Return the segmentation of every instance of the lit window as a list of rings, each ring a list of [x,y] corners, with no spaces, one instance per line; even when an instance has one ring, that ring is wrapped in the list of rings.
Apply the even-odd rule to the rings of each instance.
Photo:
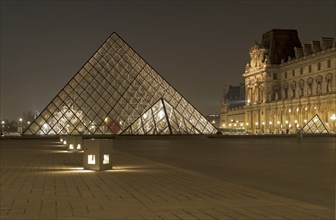
[[[70,148],[71,150],[75,148],[74,147],[73,144],[70,144],[69,146],[69,150]]]
[[[88,164],[95,164],[95,155],[88,155]]]
[[[63,143],[65,146],[67,144],[66,140],[64,140]]]
[[[79,150],[81,149],[81,145],[79,143],[77,146],[78,151]]]
[[[104,154],[104,158],[103,156],[104,160],[103,158],[103,164],[109,164],[109,155],[108,154]]]

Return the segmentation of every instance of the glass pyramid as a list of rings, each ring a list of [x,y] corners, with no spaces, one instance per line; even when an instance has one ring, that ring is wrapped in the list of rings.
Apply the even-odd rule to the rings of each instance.
[[[317,113],[312,119],[308,121],[306,125],[298,132],[302,132],[301,131],[304,133],[311,134],[328,133],[329,133],[327,128],[325,124],[323,122],[321,118],[320,118]]]
[[[201,134],[197,127],[193,126],[193,123],[185,119],[182,114],[178,112],[178,110],[173,108],[168,102],[162,98],[156,103],[142,115],[131,125],[122,133],[125,134]]]
[[[25,135],[53,135],[66,134],[71,135],[92,134],[96,135],[143,134],[215,134],[218,130],[210,123],[184,98],[148,64],[125,42],[114,32],[56,96],[24,132]]]

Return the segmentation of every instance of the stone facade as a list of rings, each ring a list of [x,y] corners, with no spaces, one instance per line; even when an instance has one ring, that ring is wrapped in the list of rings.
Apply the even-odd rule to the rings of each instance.
[[[244,107],[246,103],[245,96],[245,86],[242,82],[239,86],[234,86],[230,85],[229,87],[225,86],[223,98],[221,102],[220,124],[220,128],[222,128],[222,131],[226,131],[230,132],[241,131],[244,129],[246,124],[245,121]]]
[[[311,44],[301,44],[298,38],[296,30],[279,30],[275,29],[265,33],[261,44],[255,43],[250,50],[250,61],[246,66],[245,72],[243,75],[245,80],[246,104],[244,107],[244,114],[247,133],[294,133],[316,114],[318,114],[331,131],[335,130],[336,98],[336,45],[332,38],[323,38],[319,41],[312,41]]]

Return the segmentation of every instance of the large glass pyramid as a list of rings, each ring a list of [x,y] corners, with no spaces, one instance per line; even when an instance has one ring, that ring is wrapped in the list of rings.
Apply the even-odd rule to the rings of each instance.
[[[325,124],[323,122],[321,118],[320,118],[317,113],[312,119],[308,121],[306,125],[304,125],[302,129],[298,132],[301,132],[302,131],[303,133],[312,134],[329,133],[327,128]]]
[[[67,134],[71,135],[92,134],[96,135],[141,134],[213,134],[217,132],[216,128],[210,123],[187,101],[125,42],[114,32],[94,54],[89,60],[48,105],[24,132],[25,135],[50,135]]]

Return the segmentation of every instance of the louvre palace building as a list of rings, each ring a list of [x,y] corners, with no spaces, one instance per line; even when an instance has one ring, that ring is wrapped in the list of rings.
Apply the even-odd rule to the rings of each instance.
[[[236,87],[232,86],[224,92],[227,93],[221,103],[221,117],[220,128],[230,130],[230,129],[243,130],[248,133],[295,133],[317,114],[330,132],[335,132],[336,107],[336,43],[333,38],[327,38],[323,37],[318,41],[313,40],[309,43],[302,44],[298,36],[297,30],[274,29],[263,34],[261,43],[254,43],[249,52],[250,56],[250,60],[247,64],[243,75],[245,83],[243,86]]]

